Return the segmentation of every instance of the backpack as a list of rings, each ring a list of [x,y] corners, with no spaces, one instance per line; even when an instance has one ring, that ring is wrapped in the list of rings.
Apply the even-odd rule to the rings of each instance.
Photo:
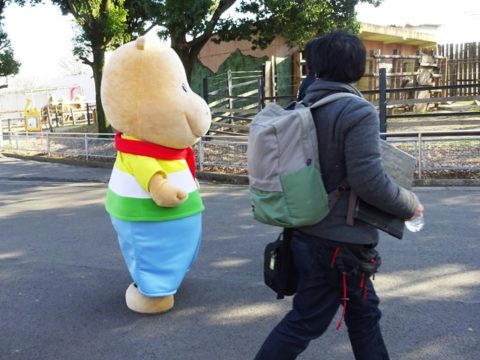
[[[247,155],[250,199],[254,218],[262,223],[286,228],[303,226],[315,224],[326,217],[333,205],[332,200],[338,197],[327,194],[321,175],[318,154],[318,145],[315,126],[311,110],[344,97],[358,97],[357,95],[342,92],[330,95],[320,100],[308,107],[301,103],[296,103],[294,109],[286,110],[274,103],[270,103],[255,116],[250,126],[248,141]]]

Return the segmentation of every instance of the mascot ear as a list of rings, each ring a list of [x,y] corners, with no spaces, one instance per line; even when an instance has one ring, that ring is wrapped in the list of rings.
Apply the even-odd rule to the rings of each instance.
[[[135,42],[135,47],[139,50],[144,50],[145,46],[145,37],[143,36],[141,37],[139,37]]]

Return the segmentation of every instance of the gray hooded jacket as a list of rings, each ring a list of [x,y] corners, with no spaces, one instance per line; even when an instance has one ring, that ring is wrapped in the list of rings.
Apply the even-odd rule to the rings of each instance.
[[[308,88],[303,103],[311,104],[328,95],[338,92],[348,92],[358,95],[358,99],[352,97],[342,98],[312,111],[317,131],[319,146],[319,155],[322,177],[328,192],[332,191],[346,178],[352,190],[364,201],[384,211],[405,219],[412,217],[418,204],[418,199],[415,194],[399,186],[386,175],[381,158],[378,113],[372,104],[365,100],[359,91],[353,86],[348,84],[326,81],[318,79]],[[378,230],[372,226],[357,220],[352,227],[346,224],[346,220],[348,205],[349,191],[345,191],[327,217],[319,223],[312,226],[298,228],[301,232],[327,239],[354,244],[378,244]]]

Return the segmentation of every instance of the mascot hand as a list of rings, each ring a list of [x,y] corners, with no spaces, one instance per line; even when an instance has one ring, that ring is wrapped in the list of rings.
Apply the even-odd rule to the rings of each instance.
[[[185,192],[169,183],[163,176],[159,174],[155,174],[150,181],[149,186],[150,193],[154,201],[158,206],[165,207],[175,207],[183,202],[187,199],[187,195]]]

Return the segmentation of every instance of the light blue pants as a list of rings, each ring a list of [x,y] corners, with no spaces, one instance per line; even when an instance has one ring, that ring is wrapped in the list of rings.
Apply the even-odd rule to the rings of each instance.
[[[201,240],[202,222],[201,213],[189,217],[175,220],[160,222],[128,222],[111,217],[112,224],[117,233],[121,251],[131,276],[141,293],[151,297],[164,296],[176,293],[186,273],[195,261],[199,248]]]

